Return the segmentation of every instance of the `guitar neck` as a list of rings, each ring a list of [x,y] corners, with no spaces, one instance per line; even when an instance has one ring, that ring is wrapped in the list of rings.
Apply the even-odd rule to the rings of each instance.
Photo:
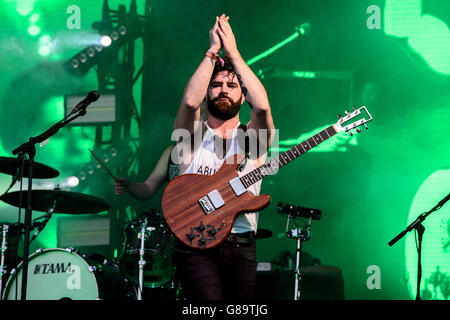
[[[243,185],[247,188],[261,180],[266,176],[274,173],[280,168],[287,164],[318,145],[336,134],[337,132],[333,126],[329,127],[281,154],[277,157],[272,159],[271,160],[243,176],[240,179]]]

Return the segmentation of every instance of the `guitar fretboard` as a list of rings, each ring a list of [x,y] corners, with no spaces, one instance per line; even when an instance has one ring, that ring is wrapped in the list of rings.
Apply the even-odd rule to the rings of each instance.
[[[337,133],[332,125],[324,130],[279,155],[279,156],[271,160],[243,176],[240,179],[245,188],[247,188],[261,180],[266,176],[274,173],[280,168],[287,164],[331,137]]]

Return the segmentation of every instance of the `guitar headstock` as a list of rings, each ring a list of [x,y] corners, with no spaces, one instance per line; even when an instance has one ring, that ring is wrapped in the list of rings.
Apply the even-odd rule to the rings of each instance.
[[[368,130],[366,123],[374,119],[372,117],[365,106],[364,106],[357,109],[353,107],[354,112],[345,111],[345,117],[338,115],[339,120],[337,122],[334,127],[337,132],[342,131],[348,132],[351,136],[352,134],[351,130],[356,129],[357,133],[361,132],[360,126],[364,126]],[[351,120],[356,118],[362,114],[362,111],[364,111],[368,117],[367,119],[363,117],[350,123],[347,123]]]

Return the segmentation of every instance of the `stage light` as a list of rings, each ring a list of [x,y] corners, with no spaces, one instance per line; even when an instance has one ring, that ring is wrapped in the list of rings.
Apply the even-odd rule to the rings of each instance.
[[[38,51],[39,55],[44,56],[48,56],[51,52],[50,48],[47,46],[41,46]]]
[[[85,181],[87,177],[86,173],[84,172],[86,171],[80,171],[78,175],[78,176],[81,181]]]
[[[90,45],[71,58],[71,59],[63,64],[71,71],[75,71],[75,74],[82,76],[86,74],[102,57],[108,50],[116,50],[125,44],[125,41],[130,38],[134,39],[138,37],[140,33],[130,34],[126,26],[121,25],[111,30],[102,30],[100,35],[90,41]],[[75,61],[78,60],[78,63]]]
[[[51,39],[49,35],[42,35],[39,40],[39,46],[38,53],[42,56],[47,56],[51,53],[53,44],[52,45]]]
[[[79,56],[80,61],[81,63],[85,63],[87,61],[87,57],[85,53],[81,53]]]
[[[102,46],[107,47],[111,45],[112,41],[111,37],[107,36],[102,36],[100,39],[100,43]]]
[[[79,180],[76,176],[72,176],[68,178],[67,178],[65,182],[64,181],[64,186],[70,187],[74,187],[78,186],[79,182]]]
[[[71,65],[73,69],[77,69],[79,67],[79,63],[80,64],[78,59],[75,58],[71,60]]]
[[[74,187],[76,187],[79,183],[79,179],[77,177],[73,176],[69,178],[67,182],[69,186]]]
[[[117,41],[119,37],[119,33],[117,31],[113,31],[112,33],[111,31],[111,38],[113,41]]]
[[[88,165],[87,168],[87,172],[90,176],[91,175],[93,174],[95,169],[94,168],[92,165]]]
[[[122,36],[126,34],[127,30],[128,29],[124,26],[121,26],[118,28],[119,32]]]
[[[17,1],[17,5],[16,10],[20,15],[25,16],[29,15],[32,12],[34,5],[35,0],[24,0],[20,1],[21,0]]]
[[[82,117],[77,118],[68,124],[68,126],[84,126],[107,125],[115,122],[117,117],[116,112],[116,97],[114,94],[102,93],[101,94],[98,100],[90,104],[86,114]],[[86,93],[78,94],[64,95],[64,111],[66,116],[70,114],[75,106],[85,97],[86,97]],[[74,64],[76,60],[72,60]]]
[[[95,51],[94,47],[89,47],[86,51],[88,56],[91,58],[94,57],[95,53]]]
[[[40,32],[41,31],[39,27],[35,25],[31,25],[28,29],[28,33],[33,36],[37,36]]]

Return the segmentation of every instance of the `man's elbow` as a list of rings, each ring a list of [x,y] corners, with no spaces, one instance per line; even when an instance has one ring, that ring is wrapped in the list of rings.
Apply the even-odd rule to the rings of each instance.
[[[194,112],[199,108],[202,101],[199,101],[198,99],[187,97],[186,96],[183,100],[183,104],[187,110],[191,111],[189,112]]]
[[[257,116],[260,117],[267,117],[270,113],[270,106],[267,102],[267,104],[262,104],[255,106],[252,107],[252,111],[254,111]]]

